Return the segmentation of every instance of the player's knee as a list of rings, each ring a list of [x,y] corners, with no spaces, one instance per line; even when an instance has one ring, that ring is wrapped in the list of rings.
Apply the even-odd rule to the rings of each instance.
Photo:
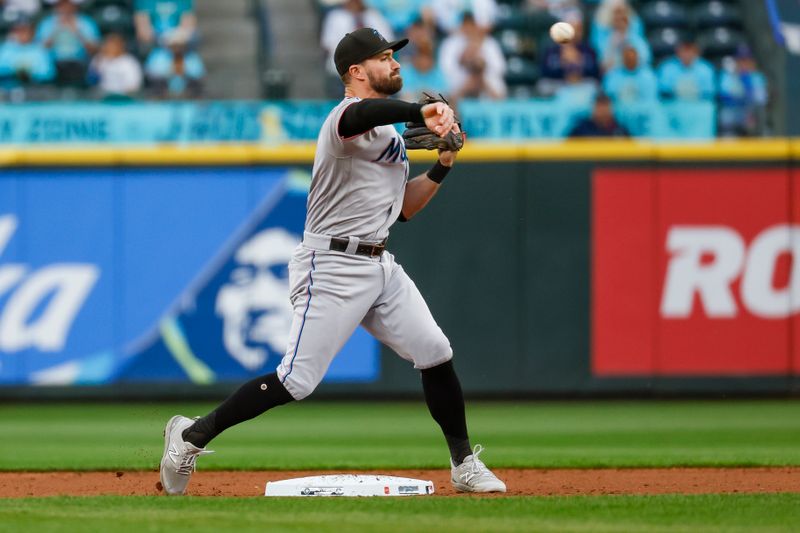
[[[453,352],[449,339],[442,333],[436,336],[432,340],[432,344],[431,353],[437,358],[444,360],[448,360],[452,358]]]
[[[304,399],[311,395],[316,388],[317,384],[309,385],[310,384],[295,383],[289,380],[284,384],[287,390],[296,401],[299,401]]]
[[[311,395],[316,388],[323,379],[326,367],[315,363],[312,358],[307,357],[299,360],[284,358],[281,362],[277,369],[277,374],[286,389],[295,400],[299,401]]]
[[[311,395],[322,379],[322,375],[318,375],[314,372],[307,371],[307,369],[294,367],[287,372],[282,372],[279,368],[278,375],[281,379],[284,386],[294,400],[299,401]]]
[[[449,340],[443,334],[433,337],[426,345],[423,356],[414,361],[417,368],[429,368],[449,361],[453,356],[453,352]]]

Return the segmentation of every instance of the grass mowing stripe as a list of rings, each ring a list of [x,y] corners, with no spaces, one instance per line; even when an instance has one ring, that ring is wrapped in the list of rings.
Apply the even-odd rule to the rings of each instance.
[[[226,530],[249,531],[304,531],[391,532],[406,533],[410,531],[504,532],[511,533],[534,531],[555,532],[656,532],[697,531],[710,532],[795,531],[800,517],[800,494],[774,494],[769,495],[625,496],[579,497],[433,498],[379,498],[345,499],[332,498],[286,499],[249,498],[245,499],[140,497],[44,498],[0,501],[0,522],[12,530],[61,531],[106,531],[113,525],[115,533],[131,531],[171,531],[191,528],[192,532]]]
[[[468,409],[471,440],[486,445],[486,462],[495,467],[539,467],[758,466],[800,465],[800,401],[739,401],[733,402],[562,402],[470,403]],[[219,452],[202,459],[201,469],[313,469],[438,468],[447,467],[447,451],[437,427],[428,414],[423,402],[395,403],[370,403],[303,402],[274,410],[252,422],[230,429],[211,444]],[[4,433],[0,443],[0,470],[151,469],[157,464],[162,450],[161,431],[171,414],[202,415],[214,406],[210,404],[140,404],[0,405],[0,425]]]

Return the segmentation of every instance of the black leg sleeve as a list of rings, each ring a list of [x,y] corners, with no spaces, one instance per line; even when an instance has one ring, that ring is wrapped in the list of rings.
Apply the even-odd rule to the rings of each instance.
[[[424,393],[427,405],[432,416],[442,429],[455,465],[460,465],[464,458],[472,453],[467,430],[464,400],[462,390],[451,360],[438,366],[422,370],[421,375]]]
[[[203,449],[213,438],[229,427],[253,418],[274,407],[288,403],[294,399],[280,382],[275,372],[252,380],[244,384],[213,411],[207,415],[199,419],[183,433],[183,439]]]

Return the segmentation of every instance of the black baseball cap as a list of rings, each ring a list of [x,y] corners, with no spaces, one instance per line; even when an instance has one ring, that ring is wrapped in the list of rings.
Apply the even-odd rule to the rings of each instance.
[[[390,43],[376,30],[372,28],[360,28],[344,36],[337,45],[334,54],[334,60],[337,71],[340,76],[344,75],[351,65],[357,64],[377,54],[390,49],[395,52],[409,43],[408,39],[401,39]]]

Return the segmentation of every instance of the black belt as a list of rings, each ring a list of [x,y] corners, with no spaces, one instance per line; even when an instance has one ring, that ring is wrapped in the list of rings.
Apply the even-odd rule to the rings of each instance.
[[[361,243],[356,247],[355,254],[358,255],[376,257],[380,256],[385,250],[386,246],[386,239],[383,242],[375,244]],[[329,249],[334,251],[345,252],[349,244],[349,240],[345,238],[331,237],[331,240]]]

